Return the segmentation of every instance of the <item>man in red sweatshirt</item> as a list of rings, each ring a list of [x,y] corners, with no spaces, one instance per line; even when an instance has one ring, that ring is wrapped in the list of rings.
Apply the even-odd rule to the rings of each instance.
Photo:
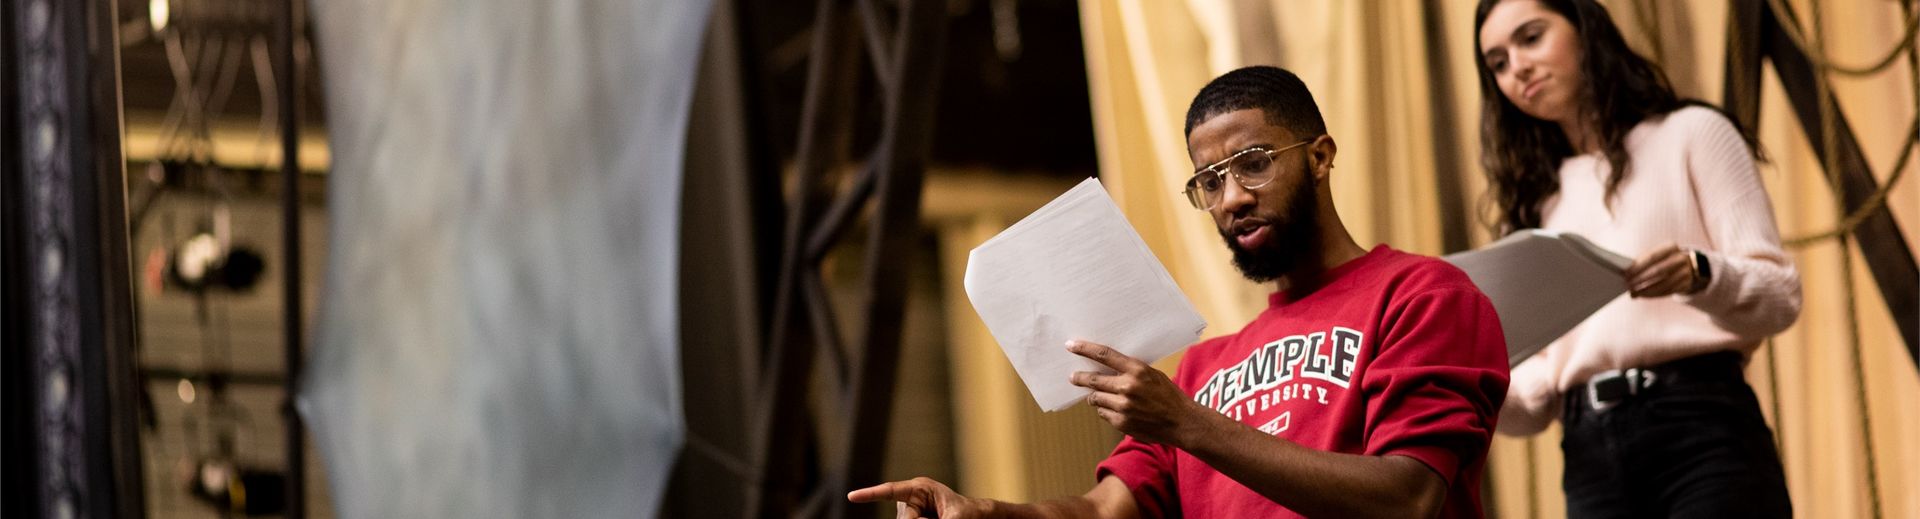
[[[929,478],[892,482],[850,492],[853,502],[896,501],[901,517],[1481,517],[1479,495],[1487,448],[1508,383],[1505,342],[1492,305],[1464,274],[1445,262],[1380,246],[1364,250],[1349,235],[1334,206],[1328,183],[1337,149],[1306,86],[1291,72],[1272,67],[1247,67],[1218,77],[1199,91],[1187,114],[1186,135],[1195,172],[1184,188],[1193,207],[1210,213],[1241,272],[1252,280],[1277,284],[1266,310],[1236,333],[1203,341],[1189,348],[1173,377],[1102,345],[1075,341],[1062,346],[1111,368],[1112,373],[1077,372],[1070,381],[1093,391],[1087,403],[1127,436],[1097,469],[1097,483],[1088,493],[1029,505],[965,497]]]

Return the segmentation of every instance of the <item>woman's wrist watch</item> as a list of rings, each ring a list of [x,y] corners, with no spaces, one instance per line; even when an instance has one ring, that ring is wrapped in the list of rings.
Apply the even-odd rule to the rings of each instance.
[[[1690,264],[1693,276],[1693,282],[1689,293],[1697,293],[1705,289],[1712,279],[1711,264],[1705,254],[1699,250],[1689,250]]]

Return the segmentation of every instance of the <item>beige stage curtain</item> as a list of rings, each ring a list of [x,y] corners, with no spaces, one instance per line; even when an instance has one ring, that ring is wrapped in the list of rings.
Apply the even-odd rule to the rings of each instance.
[[[1473,1],[1287,2],[1276,0],[1081,0],[1081,11],[1102,177],[1143,236],[1212,324],[1208,334],[1230,333],[1263,307],[1265,289],[1240,279],[1206,216],[1185,206],[1176,189],[1191,169],[1180,130],[1191,96],[1212,76],[1243,65],[1276,64],[1299,73],[1314,92],[1340,150],[1331,184],[1341,215],[1362,245],[1385,242],[1407,251],[1434,255],[1487,242],[1479,200],[1484,187],[1478,162],[1478,95],[1471,48]],[[1803,517],[1871,517],[1865,450],[1870,436],[1884,517],[1920,517],[1920,381],[1856,247],[1848,292],[1839,246],[1829,240],[1792,250],[1805,284],[1805,308],[1798,323],[1756,354],[1748,372],[1779,435],[1797,514]],[[1683,95],[1719,102],[1721,94],[1728,3],[1723,1],[1665,2],[1615,0],[1607,4],[1636,48],[1662,62]],[[1821,169],[1769,66],[1758,134],[1772,162],[1762,168],[1784,236],[1800,236],[1830,229],[1839,221],[1833,191],[1821,177]],[[1502,517],[1564,517],[1557,427],[1530,439],[1498,437],[1493,452],[1489,512]],[[1905,62],[1877,76],[1835,79],[1833,88],[1879,179],[1885,180],[1915,113]],[[1821,5],[1829,56],[1842,64],[1859,65],[1878,58],[1900,39],[1902,16],[1895,2],[1829,1]],[[1920,190],[1910,178],[1894,188],[1888,201],[1910,246],[1920,244]],[[1864,383],[1871,435],[1863,435],[1857,393]],[[1854,375],[1854,332],[1862,346],[1863,377]],[[1789,1],[1802,20],[1811,20],[1812,1]],[[1847,308],[1857,309],[1858,328],[1849,325]]]

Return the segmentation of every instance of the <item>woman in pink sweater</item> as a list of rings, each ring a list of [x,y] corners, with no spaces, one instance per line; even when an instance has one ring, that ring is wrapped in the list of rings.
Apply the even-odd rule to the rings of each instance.
[[[1512,371],[1512,385],[1500,416],[1499,431],[1516,435],[1537,434],[1556,418],[1563,421],[1567,507],[1570,517],[1790,517],[1791,506],[1773,439],[1743,372],[1747,357],[1765,337],[1782,331],[1796,319],[1800,305],[1799,276],[1780,243],[1769,199],[1756,172],[1753,142],[1715,107],[1677,97],[1659,69],[1629,49],[1604,8],[1592,0],[1482,0],[1476,14],[1476,53],[1483,101],[1482,152],[1501,233],[1537,227],[1575,232],[1604,247],[1637,258],[1625,274],[1629,291]]]

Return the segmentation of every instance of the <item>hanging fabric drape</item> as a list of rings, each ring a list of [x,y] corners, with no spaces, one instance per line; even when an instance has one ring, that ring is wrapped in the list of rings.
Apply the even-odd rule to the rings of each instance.
[[[709,4],[698,0],[331,0],[312,3],[323,67],[332,146],[326,279],[312,360],[298,398],[324,460],[336,508],[343,517],[625,517],[654,515],[682,437],[676,276],[683,150],[694,71]]]

